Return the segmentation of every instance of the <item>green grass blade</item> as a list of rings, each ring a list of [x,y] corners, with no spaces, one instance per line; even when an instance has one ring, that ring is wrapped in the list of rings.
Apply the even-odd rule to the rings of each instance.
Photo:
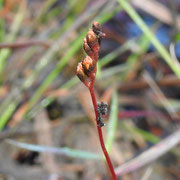
[[[18,11],[15,17],[10,29],[10,33],[5,37],[6,41],[6,42],[10,42],[14,41],[15,38],[17,33],[18,32],[24,17],[25,13],[25,8],[22,4],[22,7],[20,6]],[[11,49],[4,49],[0,50],[0,76],[2,76],[2,72],[4,68],[6,63],[6,59],[7,59],[11,51],[9,50]],[[3,78],[1,77],[0,77],[1,80]]]
[[[148,132],[139,128],[135,127],[134,126],[134,130],[136,130],[136,132],[140,133],[145,140],[154,144],[158,143],[160,140],[161,139],[151,133]]]
[[[106,144],[107,151],[110,151],[113,143],[114,142],[116,127],[117,129],[118,115],[118,96],[116,90],[115,90],[113,94],[112,99],[110,111],[110,117],[108,123],[107,137]]]
[[[12,101],[11,105],[10,103],[6,110],[0,118],[0,132],[2,130],[7,123],[7,122],[15,110],[17,105],[14,101],[14,104]]]
[[[0,20],[0,41],[1,43],[4,39],[4,20],[2,17]],[[0,10],[2,10],[3,4],[3,0],[0,0]]]
[[[79,81],[80,80],[76,77],[78,76],[75,76],[72,78],[63,85],[62,84],[61,89],[69,89],[76,85]]]

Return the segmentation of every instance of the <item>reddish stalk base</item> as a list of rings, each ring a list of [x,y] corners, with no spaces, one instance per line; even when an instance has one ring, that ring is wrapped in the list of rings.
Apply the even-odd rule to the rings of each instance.
[[[97,109],[98,107],[95,94],[94,88],[94,84],[93,82],[89,88],[90,93],[92,100],[93,104],[96,117],[96,122],[98,133],[101,146],[102,149],[108,166],[113,180],[117,180],[117,178],[115,174],[113,166],[107,151],[105,146],[104,143],[102,132],[101,127],[99,125],[98,117],[98,113]]]

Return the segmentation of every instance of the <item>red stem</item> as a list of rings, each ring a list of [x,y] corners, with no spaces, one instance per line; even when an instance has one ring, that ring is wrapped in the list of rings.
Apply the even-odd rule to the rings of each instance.
[[[93,104],[96,117],[96,122],[98,133],[101,146],[102,149],[107,162],[107,164],[108,166],[113,180],[117,180],[117,178],[115,174],[113,166],[107,151],[105,146],[104,143],[102,132],[101,127],[99,125],[98,117],[98,113],[97,109],[98,107],[96,98],[94,88],[94,80],[89,88],[90,93],[92,100]]]
[[[84,40],[84,49],[87,54],[92,57],[93,62],[91,61],[84,61],[88,59],[84,59],[83,62],[79,63],[77,69],[76,68],[77,74],[80,79],[85,85],[87,87],[88,87],[92,100],[96,117],[96,124],[98,132],[99,139],[104,155],[106,159],[107,164],[112,177],[112,180],[117,180],[116,173],[115,175],[114,169],[104,143],[103,136],[101,128],[102,126],[102,122],[100,121],[101,115],[102,114],[98,113],[98,106],[95,94],[94,88],[95,78],[97,69],[98,51],[99,53],[100,43],[100,39],[106,35],[103,33],[101,32],[101,28],[98,26],[100,26],[98,22],[94,22],[93,25],[93,31],[91,30],[88,31],[87,36]],[[90,65],[92,67],[90,69],[89,67]],[[91,69],[92,68],[94,68],[92,72]]]

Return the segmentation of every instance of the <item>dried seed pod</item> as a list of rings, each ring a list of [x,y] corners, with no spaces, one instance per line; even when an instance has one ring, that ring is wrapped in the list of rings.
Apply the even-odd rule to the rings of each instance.
[[[88,55],[92,58],[93,58],[94,53],[90,47],[89,46],[87,42],[87,40],[85,37],[83,40],[83,47],[85,51],[87,54]]]
[[[92,50],[94,52],[98,52],[100,48],[99,40],[98,37],[92,29],[90,29],[87,34],[87,38],[86,36],[87,42],[89,46]]]
[[[102,29],[99,23],[95,21],[94,20],[92,27],[93,31],[97,34],[100,32],[102,32]]]
[[[105,33],[102,32],[102,30],[101,26],[98,22],[94,21],[92,26],[93,30],[100,40],[101,39],[105,37]]]
[[[82,64],[83,68],[86,75],[89,76],[90,74],[94,69],[95,64],[93,60],[94,59],[92,59],[88,56],[87,56],[83,59]]]
[[[86,76],[84,72],[83,65],[82,67],[82,62],[79,62],[76,68],[76,74],[82,82],[84,82],[86,78]]]
[[[85,74],[83,66],[82,67],[82,62],[78,63],[78,64],[76,68],[76,74],[81,81],[88,87],[89,87],[91,82],[88,76]]]

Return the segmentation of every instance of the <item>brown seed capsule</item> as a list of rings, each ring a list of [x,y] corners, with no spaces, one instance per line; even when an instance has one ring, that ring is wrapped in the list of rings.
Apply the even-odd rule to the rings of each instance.
[[[93,60],[88,56],[87,56],[83,59],[82,64],[82,66],[86,75],[87,75],[88,77],[93,70],[95,65]]]
[[[94,20],[92,27],[93,31],[97,34],[97,33],[102,31],[102,29],[99,23],[95,21]]]
[[[86,75],[83,68],[82,63],[83,62],[79,62],[76,68],[76,74],[81,81],[84,82],[86,78]]]
[[[76,68],[76,74],[81,81],[85,84],[85,86],[89,87],[91,82],[90,78],[85,74],[84,69],[82,65],[82,62],[78,63],[78,64]]]
[[[90,47],[89,46],[87,42],[87,40],[85,37],[83,40],[83,47],[85,51],[87,54],[88,55],[92,58],[93,58],[94,53]]]
[[[97,36],[93,30],[91,29],[90,29],[87,34],[87,38],[86,36],[87,42],[89,46],[92,50],[94,52],[98,52],[100,48],[99,41]]]
[[[93,30],[98,37],[100,39],[105,37],[105,33],[102,32],[102,30],[101,26],[98,22],[94,21],[92,26]]]

